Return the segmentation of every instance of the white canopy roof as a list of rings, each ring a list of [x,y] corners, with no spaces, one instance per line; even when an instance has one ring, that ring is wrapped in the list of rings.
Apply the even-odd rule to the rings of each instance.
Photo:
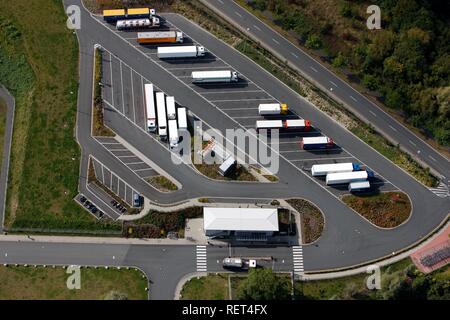
[[[275,208],[220,208],[204,207],[204,231],[211,230],[244,231],[279,231],[278,220],[278,210]]]

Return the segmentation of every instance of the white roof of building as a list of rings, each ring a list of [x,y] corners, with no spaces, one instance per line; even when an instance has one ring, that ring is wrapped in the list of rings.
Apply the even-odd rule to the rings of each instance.
[[[241,231],[279,231],[278,218],[278,212],[277,208],[220,208],[204,207],[204,230],[218,230]]]

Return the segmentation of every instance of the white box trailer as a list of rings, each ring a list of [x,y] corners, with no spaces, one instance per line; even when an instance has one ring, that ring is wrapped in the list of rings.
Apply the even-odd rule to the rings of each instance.
[[[171,148],[174,148],[178,146],[179,137],[178,133],[177,122],[176,120],[170,120],[168,121],[169,137],[169,143]]]
[[[153,84],[145,84],[144,87],[145,96],[146,116],[146,122],[148,131],[152,132],[156,131],[156,114],[154,96],[154,91]]]
[[[257,120],[256,123],[256,130],[265,129],[279,129],[283,128],[283,121],[281,120]]]
[[[228,156],[228,157],[219,167],[218,171],[222,176],[226,176],[228,174],[234,169],[236,165],[236,161],[233,156]]]
[[[311,126],[310,121],[311,120],[301,119],[288,119],[283,122],[283,125],[285,129],[289,129],[293,130],[298,129],[305,130],[309,130]]]
[[[157,48],[157,52],[158,58],[162,59],[181,58],[186,58],[199,57],[204,56],[205,52],[205,48],[202,46],[197,46],[166,46]]]
[[[359,164],[355,163],[334,163],[332,164],[316,164],[311,167],[311,172],[312,176],[324,176],[330,173],[348,172],[357,171],[361,170],[362,168]]]
[[[373,172],[368,170],[363,170],[365,171],[342,172],[338,173],[331,173],[327,174],[326,179],[326,184],[328,185],[341,184],[345,184],[358,181],[365,181],[370,178],[374,178],[374,174]]]
[[[157,92],[156,95],[157,110],[158,128],[158,135],[162,138],[166,138],[167,136],[167,121],[166,114],[165,97],[163,92]]]
[[[187,121],[187,114],[186,109],[187,108],[181,107],[177,109],[178,113],[178,125],[179,129],[186,129],[188,128]]]
[[[283,115],[287,114],[288,110],[288,108],[287,104],[273,103],[269,103],[265,104],[259,104],[258,109],[259,115]]]
[[[328,137],[324,136],[319,136],[321,137],[306,137],[302,138],[301,143],[300,141],[301,148],[305,150],[322,149],[330,148],[334,146],[334,143],[332,139]]]
[[[368,181],[356,181],[358,182],[354,182],[350,183],[348,188],[349,192],[352,192],[365,191],[370,189],[370,182]]]
[[[140,28],[156,28],[160,26],[160,22],[159,18],[155,17],[153,17],[149,19],[141,19],[121,20],[117,21],[116,26],[117,29],[120,30],[139,29]]]
[[[195,83],[206,83],[227,82],[237,82],[238,80],[238,73],[234,71],[226,70],[219,70],[217,71],[193,71],[191,75],[192,77],[192,81]]]
[[[173,96],[168,96],[167,95],[166,100],[167,116],[169,120],[175,120],[176,118],[176,113],[175,100]]]

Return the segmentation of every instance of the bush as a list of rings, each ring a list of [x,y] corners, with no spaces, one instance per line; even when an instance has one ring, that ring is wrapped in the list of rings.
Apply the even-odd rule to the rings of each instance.
[[[309,35],[305,43],[305,46],[308,48],[313,49],[317,49],[315,50],[322,48],[322,42],[320,38],[316,35],[312,34],[313,35]]]

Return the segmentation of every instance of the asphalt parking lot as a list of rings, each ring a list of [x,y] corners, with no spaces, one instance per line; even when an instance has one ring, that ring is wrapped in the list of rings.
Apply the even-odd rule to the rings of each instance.
[[[265,118],[258,115],[258,105],[262,103],[283,102],[277,100],[272,96],[215,54],[209,52],[207,44],[201,44],[189,37],[189,31],[183,30],[174,25],[170,21],[166,21],[166,27],[180,30],[184,33],[185,39],[183,45],[195,44],[204,46],[207,52],[204,57],[170,60],[160,60],[156,55],[157,46],[142,46],[137,43],[137,31],[117,31],[112,25],[104,24],[109,28],[192,89],[228,117],[238,123],[237,127],[249,129],[255,128],[256,121]],[[143,84],[149,82],[136,71],[131,69],[124,61],[105,50],[103,67],[104,83],[104,99],[108,107],[113,107],[145,132],[145,116],[143,96]],[[312,165],[317,164],[351,162],[365,164],[337,143],[334,148],[326,150],[305,151],[300,148],[299,142],[303,136],[321,136],[320,128],[314,127],[314,119],[310,119],[313,127],[311,131],[299,131],[281,132],[279,142],[271,142],[272,146],[277,145],[280,155],[300,170],[308,174]],[[240,79],[237,83],[219,85],[213,84],[196,85],[191,83],[191,72],[197,70],[234,70],[239,73]],[[372,184],[373,189],[381,191],[398,190],[395,186],[375,171],[376,176]],[[337,196],[347,193],[347,185],[335,187],[326,186],[324,179],[314,179]],[[301,116],[289,110],[288,116],[271,116],[270,119],[301,119]]]

